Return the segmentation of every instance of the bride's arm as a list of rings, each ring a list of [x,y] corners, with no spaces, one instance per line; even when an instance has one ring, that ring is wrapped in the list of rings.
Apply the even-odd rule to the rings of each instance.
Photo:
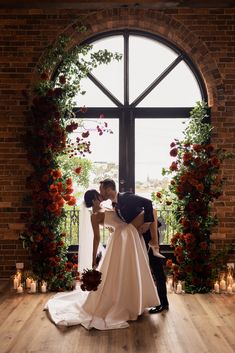
[[[96,260],[97,252],[100,241],[100,230],[99,225],[103,223],[104,221],[104,214],[103,212],[99,212],[99,213],[94,214],[91,216],[91,220],[93,231],[94,236],[93,239],[93,246],[92,263],[92,267],[96,267]]]
[[[134,226],[135,226],[136,229],[137,227],[137,231],[144,223],[144,212],[142,212],[130,223]]]

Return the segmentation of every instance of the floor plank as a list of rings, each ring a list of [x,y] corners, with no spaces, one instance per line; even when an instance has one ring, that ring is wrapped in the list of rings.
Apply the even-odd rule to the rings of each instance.
[[[30,295],[26,293],[22,295],[16,293],[0,283],[0,331],[1,353],[108,353],[217,353],[235,353],[235,337],[234,333],[235,321],[235,295],[196,294],[192,295],[188,294],[180,295],[169,293],[170,311],[159,314],[149,315],[147,312],[136,321],[130,323],[130,328],[124,329],[107,331],[87,330],[81,326],[66,328],[56,327],[49,319],[43,308],[51,293]]]

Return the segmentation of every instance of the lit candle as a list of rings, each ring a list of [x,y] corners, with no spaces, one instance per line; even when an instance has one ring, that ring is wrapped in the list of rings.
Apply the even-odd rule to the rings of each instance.
[[[45,282],[43,282],[41,286],[41,291],[42,293],[46,293],[47,289],[47,283]]]
[[[219,293],[220,291],[220,287],[218,281],[216,281],[214,285],[214,287],[215,293]]]
[[[232,292],[232,286],[230,285],[228,285],[227,289],[227,293],[231,294]]]
[[[176,292],[177,294],[181,294],[182,292],[182,285],[180,281],[179,281],[177,285]]]
[[[36,293],[36,282],[34,281],[32,281],[30,287],[31,294],[32,293]]]
[[[233,278],[231,274],[227,276],[227,284],[228,286],[232,286],[233,282]]]
[[[27,277],[29,278],[26,278],[26,288],[29,289],[31,288],[31,282],[32,282],[31,278]]]
[[[20,284],[17,289],[17,293],[23,293],[23,288],[21,284]]]
[[[235,292],[235,283],[233,283],[232,287],[232,291]]]
[[[20,287],[21,281],[21,272],[17,271],[18,287],[19,285]]]
[[[220,282],[220,286],[221,290],[226,290],[226,283],[224,279],[223,278]]]
[[[16,289],[18,288],[18,278],[16,274],[14,277],[13,283],[14,287],[14,289]]]

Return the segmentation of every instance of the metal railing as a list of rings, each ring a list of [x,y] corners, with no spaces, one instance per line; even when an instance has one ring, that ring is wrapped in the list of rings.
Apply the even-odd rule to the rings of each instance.
[[[79,208],[75,206],[73,209],[65,211],[65,216],[63,226],[63,230],[67,235],[66,239],[68,245],[78,245],[79,241]],[[173,235],[176,231],[176,227],[172,219],[172,210],[168,208],[166,209],[157,210],[158,215],[158,219],[161,223],[161,227],[159,227],[160,239],[160,244],[168,245],[170,244],[170,240]],[[109,230],[104,227],[101,227],[101,241],[103,245],[105,245],[109,236]]]

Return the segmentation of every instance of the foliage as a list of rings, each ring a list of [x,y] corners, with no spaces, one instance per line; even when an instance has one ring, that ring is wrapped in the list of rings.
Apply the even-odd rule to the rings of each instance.
[[[207,105],[203,102],[199,102],[191,112],[189,121],[184,131],[184,139],[181,141],[175,140],[171,144],[171,148],[170,155],[175,158],[168,170],[164,170],[162,174],[168,174],[172,175],[167,196],[172,202],[172,213],[177,227],[177,231],[171,239],[171,244],[174,248],[174,252],[177,262],[175,265],[170,259],[167,264],[172,270],[176,279],[185,280],[187,292],[208,292],[211,288],[211,283],[213,276],[213,265],[210,248],[211,241],[210,237],[213,226],[217,223],[217,219],[211,212],[211,208],[212,202],[222,194],[222,188],[224,181],[221,176],[220,167],[224,159],[232,157],[233,156],[220,149],[216,149],[210,144],[210,140],[212,128],[211,125],[205,122],[207,115]]]
[[[62,232],[62,225],[65,212],[64,205],[72,206],[76,204],[76,199],[73,194],[72,172],[68,170],[64,156],[68,154],[72,159],[70,163],[77,167],[72,171],[77,174],[77,182],[85,183],[89,165],[81,160],[90,150],[90,143],[88,139],[90,132],[82,129],[83,125],[82,120],[80,122],[74,121],[73,99],[77,91],[81,91],[80,82],[82,78],[87,76],[89,72],[98,65],[103,63],[107,64],[114,59],[120,60],[120,55],[107,52],[106,50],[91,54],[89,58],[85,58],[91,50],[91,46],[78,46],[68,53],[66,49],[69,39],[65,37],[59,37],[57,43],[47,49],[46,59],[39,68],[40,78],[34,89],[30,115],[28,119],[28,130],[24,137],[24,142],[28,152],[28,158],[34,170],[27,180],[27,185],[30,190],[31,198],[31,210],[26,230],[21,235],[24,246],[30,249],[32,254],[32,268],[35,275],[41,280],[47,281],[50,290],[60,290],[71,289],[74,275],[74,264],[67,259],[67,248],[65,240],[66,234]],[[81,132],[78,137],[75,146],[71,146],[69,134],[81,127]],[[97,127],[97,133],[110,132],[106,123],[98,122]],[[52,72],[57,69],[57,79],[53,79]],[[84,108],[79,109],[84,112]],[[84,30],[83,26],[80,31]]]
[[[63,173],[65,175],[72,178],[74,182],[84,188],[87,188],[89,184],[89,178],[90,172],[92,168],[92,162],[89,160],[85,158],[77,157],[76,156],[71,158],[66,154],[65,154],[58,157],[58,162]],[[77,169],[75,168],[81,168],[81,169],[80,173],[75,173],[73,172]]]

